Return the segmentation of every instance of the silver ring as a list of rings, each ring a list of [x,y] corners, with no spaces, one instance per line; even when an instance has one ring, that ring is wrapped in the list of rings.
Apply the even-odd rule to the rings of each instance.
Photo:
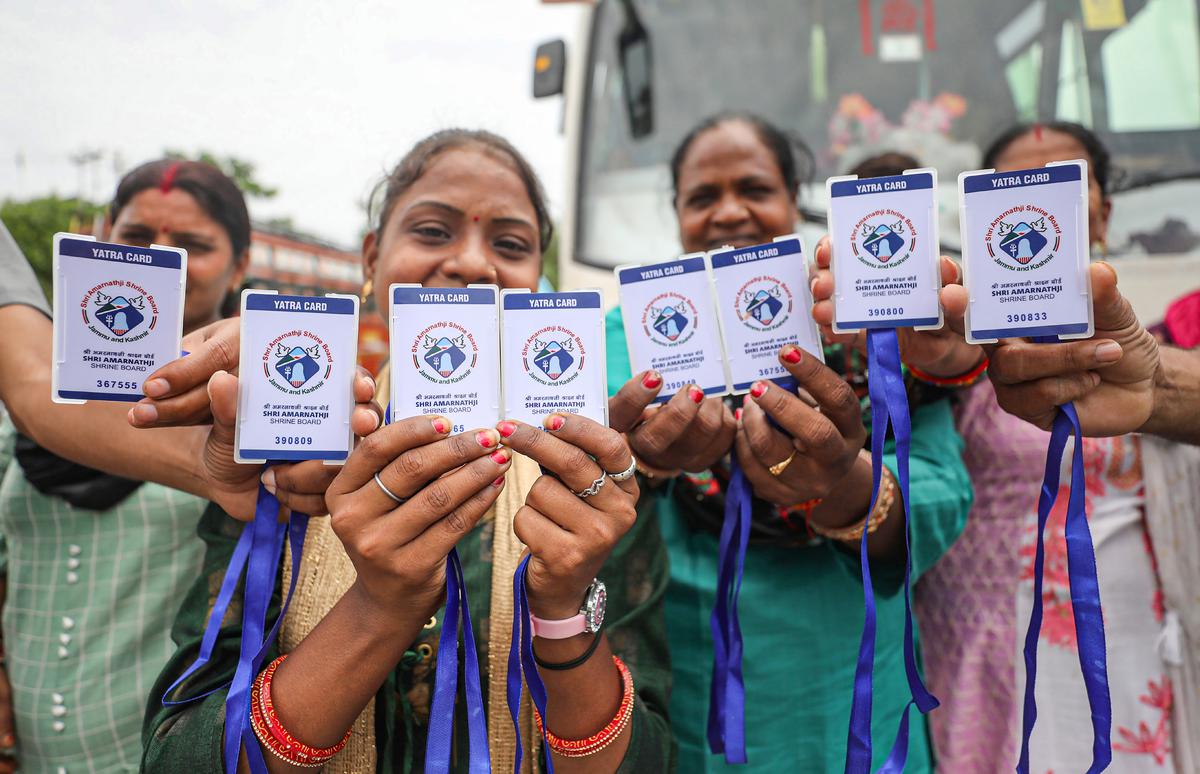
[[[387,488],[381,480],[378,471],[374,475],[375,482],[383,493],[399,505],[400,505],[407,501],[407,498],[402,498],[396,495]]]
[[[600,477],[594,480],[590,486],[579,492],[573,492],[574,495],[583,499],[596,495],[600,491],[608,477],[607,473],[602,470]]]
[[[637,468],[637,459],[631,455],[631,460],[628,467],[623,471],[619,473],[608,473],[608,475],[614,482],[621,483],[631,478],[635,475]]]

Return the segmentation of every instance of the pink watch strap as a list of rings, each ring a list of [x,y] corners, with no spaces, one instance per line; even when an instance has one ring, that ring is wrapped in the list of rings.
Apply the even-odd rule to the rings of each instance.
[[[551,620],[542,619],[532,615],[530,617],[533,636],[540,637],[544,639],[566,639],[586,632],[586,620],[583,612],[565,619]]]

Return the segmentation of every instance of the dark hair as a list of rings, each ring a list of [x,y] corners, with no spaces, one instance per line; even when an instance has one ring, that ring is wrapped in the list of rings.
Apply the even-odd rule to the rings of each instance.
[[[918,168],[922,165],[916,158],[908,154],[899,152],[884,152],[861,161],[850,170],[848,174],[864,178],[892,176],[902,174],[905,170]]]
[[[126,174],[119,183],[110,208],[110,218],[115,223],[121,211],[138,193],[151,188],[159,188],[165,191],[178,188],[190,194],[204,211],[226,231],[232,245],[233,257],[235,264],[249,247],[251,236],[251,224],[244,196],[233,180],[212,165],[203,162],[172,159],[163,159],[142,164]]]
[[[474,145],[510,161],[523,183],[536,215],[541,250],[545,251],[549,246],[553,235],[553,228],[542,184],[528,161],[509,141],[489,131],[452,128],[435,132],[415,144],[376,187],[370,198],[370,218],[377,232],[381,232],[396,202],[424,173],[431,162],[447,151]]]
[[[984,154],[982,163],[985,168],[994,168],[998,157],[1017,139],[1031,132],[1039,129],[1057,132],[1071,136],[1083,146],[1089,157],[1091,171],[1100,186],[1103,195],[1108,196],[1111,172],[1111,155],[1099,137],[1091,130],[1078,123],[1063,121],[1049,121],[1038,123],[1020,123],[1009,128],[1002,133],[989,145]]]
[[[739,122],[749,125],[773,156],[786,186],[794,197],[798,196],[800,182],[809,180],[813,167],[813,153],[799,137],[784,131],[760,116],[747,112],[729,111],[710,116],[692,128],[675,149],[670,162],[673,196],[678,197],[678,185],[681,166],[694,141],[702,134],[725,123]]]

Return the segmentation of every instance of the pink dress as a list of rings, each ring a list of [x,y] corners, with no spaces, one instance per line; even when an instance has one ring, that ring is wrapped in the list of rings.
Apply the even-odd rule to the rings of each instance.
[[[1022,647],[1031,607],[1033,554],[1037,520],[1036,505],[1042,479],[1049,434],[1001,411],[991,385],[987,380],[964,392],[955,416],[965,443],[964,460],[974,485],[975,501],[962,536],[916,586],[915,602],[928,685],[943,704],[929,716],[939,771],[960,774],[1011,772],[1019,755],[1024,674]],[[1174,772],[1170,746],[1171,687],[1158,647],[1162,626],[1161,594],[1144,521],[1140,441],[1136,436],[1084,440],[1089,523],[1096,548],[1099,582],[1104,614],[1113,719],[1114,772]],[[1089,711],[1078,661],[1067,577],[1063,531],[1069,481],[1070,444],[1068,444],[1060,493],[1047,527],[1043,625],[1039,645],[1037,696],[1038,718],[1031,744],[1031,771],[1046,774],[1082,771],[1091,757],[1092,733]]]

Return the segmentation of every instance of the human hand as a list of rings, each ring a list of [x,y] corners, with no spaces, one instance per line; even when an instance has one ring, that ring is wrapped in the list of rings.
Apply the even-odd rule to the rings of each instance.
[[[219,371],[237,372],[239,361],[240,321],[229,317],[196,330],[184,337],[182,347],[188,354],[166,364],[149,375],[142,386],[146,396],[130,409],[129,420],[132,426],[142,428],[207,424],[211,421],[210,407],[207,388],[210,377]]]
[[[620,539],[634,524],[639,490],[635,476],[618,483],[606,474],[624,472],[632,462],[632,453],[622,434],[579,415],[549,414],[544,421],[545,429],[507,420],[496,425],[504,445],[537,461],[547,472],[532,485],[524,505],[514,517],[513,528],[518,538],[528,546],[530,555],[526,585],[531,610],[538,617],[555,621],[577,615],[587,589]],[[603,482],[595,494],[584,498],[575,494],[591,487],[602,476]]]
[[[397,605],[416,606],[422,619],[436,612],[444,592],[446,555],[476,524],[503,490],[505,473],[511,464],[511,451],[501,448],[496,430],[484,429],[450,436],[451,421],[441,416],[416,416],[395,422],[371,434],[358,445],[326,492],[334,532],[342,542],[357,572],[356,592],[379,611],[394,611]]]
[[[234,459],[238,377],[219,370],[208,380],[206,398],[211,404],[211,426],[202,453],[202,472],[208,496],[234,518],[245,521],[253,520],[259,481],[277,498],[284,509],[318,516],[328,512],[324,496],[326,489],[338,474],[339,468],[317,460],[271,466],[264,471],[261,464],[239,464]],[[356,436],[367,436],[379,426],[382,414],[374,402],[375,382],[363,369],[358,369],[353,386],[356,405],[351,417],[351,426]]]
[[[918,331],[911,328],[897,328],[897,336],[903,361],[925,373],[938,377],[954,377],[966,373],[979,363],[983,355],[979,347],[966,342],[961,332],[947,325],[938,330]],[[828,237],[823,237],[818,244],[814,254],[818,269],[811,286],[814,300],[813,315],[827,341],[845,344],[865,352],[866,331],[841,335],[833,331],[834,313],[834,279],[830,267],[832,253]],[[945,255],[940,260],[941,284],[946,285],[960,281],[958,266]]]
[[[732,446],[736,425],[732,415],[720,396],[709,398],[694,384],[683,387],[666,404],[650,407],[663,385],[662,376],[652,369],[637,375],[628,382],[609,401],[610,427],[626,435],[629,445],[642,465],[667,473],[682,470],[693,472],[706,470],[720,460]]]
[[[736,450],[739,462],[756,495],[777,505],[790,506],[828,496],[851,471],[866,439],[859,400],[850,386],[816,357],[793,345],[781,348],[778,360],[814,401],[815,406],[803,400],[796,394],[770,381],[755,382],[745,402],[737,433]],[[771,426],[769,419],[773,419],[783,431]],[[777,476],[769,468],[781,465]]]
[[[1150,418],[1154,408],[1156,376],[1161,366],[1158,343],[1139,321],[1127,299],[1118,291],[1116,271],[1107,263],[1096,262],[1089,267],[1093,296],[1095,331],[1091,338],[1048,344],[1032,343],[1024,339],[1006,339],[985,347],[990,357],[989,374],[1001,408],[1043,429],[1050,430],[1059,406],[1073,401],[1085,435],[1100,436],[1122,435],[1140,429]],[[964,287],[953,284],[942,289],[942,301],[948,319],[961,331],[968,298]]]

